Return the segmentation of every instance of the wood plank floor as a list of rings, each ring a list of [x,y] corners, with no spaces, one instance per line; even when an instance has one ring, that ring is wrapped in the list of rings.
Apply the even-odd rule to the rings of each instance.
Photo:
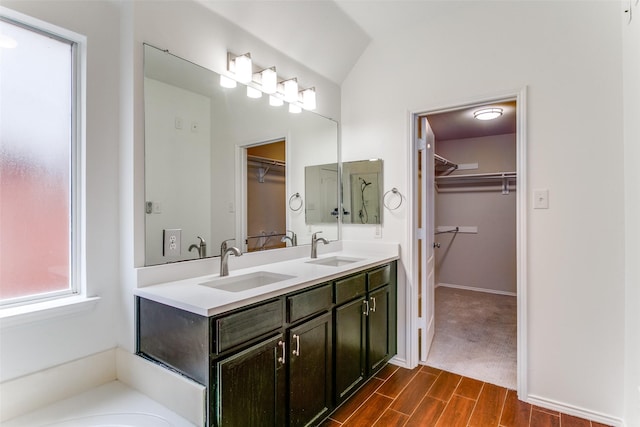
[[[420,366],[412,370],[386,365],[381,371],[340,407],[323,423],[321,427],[368,427],[372,426],[389,427],[399,426],[472,427],[607,427],[602,424],[549,410],[518,401],[515,391],[426,366]]]

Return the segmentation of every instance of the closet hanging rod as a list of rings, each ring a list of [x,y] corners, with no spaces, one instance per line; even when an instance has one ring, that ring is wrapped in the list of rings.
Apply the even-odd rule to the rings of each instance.
[[[440,180],[451,181],[455,180],[478,179],[494,179],[513,178],[517,178],[517,172],[497,172],[495,173],[484,173],[472,174],[456,175],[440,176],[436,177],[436,180]]]
[[[247,160],[261,163],[263,164],[279,166],[285,167],[286,165],[285,161],[276,160],[268,158],[257,156],[252,155],[248,155]]]

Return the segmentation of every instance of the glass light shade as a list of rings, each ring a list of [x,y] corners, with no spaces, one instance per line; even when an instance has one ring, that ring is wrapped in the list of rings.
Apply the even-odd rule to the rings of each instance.
[[[263,93],[259,90],[250,86],[247,86],[247,96],[250,98],[261,98],[262,94]]]
[[[242,55],[235,58],[235,72],[236,78],[239,82],[244,83],[251,82],[252,78],[252,63],[251,58],[247,55]]]
[[[222,75],[220,75],[220,85],[225,88],[234,88],[237,86],[237,82],[234,80],[226,76]]]
[[[272,106],[278,107],[283,105],[284,103],[284,102],[281,98],[271,95],[269,97],[269,104]]]
[[[495,119],[499,117],[503,114],[503,110],[500,108],[489,108],[487,109],[482,109],[474,112],[474,118],[480,120],[491,120]]]
[[[298,85],[297,80],[293,79],[283,81],[284,95],[284,100],[291,103],[298,101]]]
[[[292,113],[297,114],[302,112],[302,108],[299,105],[295,104],[289,104],[289,112]]]
[[[264,93],[271,94],[275,93],[277,90],[277,74],[275,70],[271,68],[261,71],[261,79],[262,89]]]
[[[315,110],[316,108],[316,93],[314,88],[310,88],[303,91],[302,92],[302,97],[303,107],[307,110]]]

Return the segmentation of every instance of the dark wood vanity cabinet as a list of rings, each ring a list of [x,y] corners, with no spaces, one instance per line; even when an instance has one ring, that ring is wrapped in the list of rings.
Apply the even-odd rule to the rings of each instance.
[[[347,398],[378,370],[396,353],[397,318],[396,313],[396,262],[336,282],[335,339],[336,402],[339,404]],[[341,295],[337,289],[343,285],[350,291]]]
[[[396,316],[395,312],[396,262],[212,317],[204,317],[139,297],[137,301],[137,351],[141,356],[160,362],[170,368],[208,386],[208,426],[317,426],[342,402],[395,354]]]

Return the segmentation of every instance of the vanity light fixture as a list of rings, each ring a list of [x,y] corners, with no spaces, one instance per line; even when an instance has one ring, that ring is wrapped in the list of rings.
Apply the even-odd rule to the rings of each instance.
[[[499,117],[503,114],[503,108],[487,108],[485,109],[478,110],[474,112],[474,118],[480,120],[486,121],[487,120],[491,120],[495,119]]]
[[[289,106],[289,112],[295,114],[301,113],[302,111],[302,106],[301,108],[298,104],[290,103]]]
[[[228,71],[232,72],[235,76],[236,80],[241,83],[248,83],[252,81],[253,72],[252,69],[252,62],[251,57],[249,52],[245,54],[233,57],[232,54],[228,53],[228,58],[227,65]]]
[[[284,98],[285,102],[294,103],[298,101],[298,85],[297,78],[291,78],[293,79],[286,80],[282,82],[283,88]]]
[[[224,75],[220,75],[220,85],[225,88],[234,88],[237,86],[237,82],[229,77],[228,77]]]
[[[300,92],[302,100],[302,107],[307,110],[316,110],[316,96],[315,87],[309,88]]]
[[[274,94],[277,90],[277,74],[274,66],[263,70],[259,73],[261,86],[263,92],[269,94]]]
[[[269,98],[269,105],[277,107],[282,106],[284,103],[283,99],[282,99],[279,97],[272,95],[270,95]]]
[[[256,99],[262,97],[262,92],[259,90],[251,86],[247,86],[246,88],[247,90],[246,91],[247,97]]]

